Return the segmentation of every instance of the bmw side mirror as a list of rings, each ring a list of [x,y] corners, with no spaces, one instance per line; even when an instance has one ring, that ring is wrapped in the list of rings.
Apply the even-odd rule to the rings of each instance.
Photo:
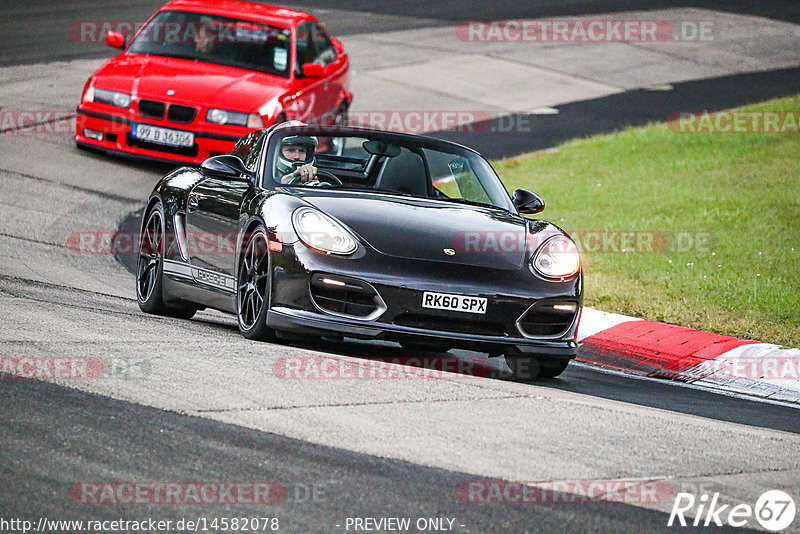
[[[309,78],[320,78],[324,76],[324,68],[321,64],[315,63],[305,63],[302,67],[303,76]]]
[[[247,168],[239,157],[229,154],[224,155],[220,155],[209,158],[202,163],[200,168],[202,173],[207,176],[226,179],[233,181],[250,181],[255,175],[252,171]]]
[[[543,211],[545,207],[544,200],[536,194],[530,191],[522,189],[516,189],[513,194],[512,202],[514,206],[520,214],[537,214]]]
[[[116,48],[124,48],[126,39],[124,34],[119,32],[113,31],[108,31],[106,35],[106,45]]]

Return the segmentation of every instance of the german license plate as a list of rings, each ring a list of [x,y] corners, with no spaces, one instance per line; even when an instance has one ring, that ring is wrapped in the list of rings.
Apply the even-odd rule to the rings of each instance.
[[[132,136],[140,140],[164,145],[180,147],[191,147],[194,143],[194,133],[177,130],[135,123],[132,126]]]
[[[465,312],[479,314],[486,314],[487,299],[482,297],[477,297],[429,292],[423,292],[422,308],[426,308]]]

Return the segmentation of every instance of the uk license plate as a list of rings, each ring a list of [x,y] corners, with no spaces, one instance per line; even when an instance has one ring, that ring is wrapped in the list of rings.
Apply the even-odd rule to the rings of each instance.
[[[487,299],[482,297],[477,297],[429,292],[423,292],[422,308],[448,310],[479,314],[486,314]]]
[[[180,147],[191,147],[194,143],[194,134],[190,132],[175,130],[143,124],[134,123],[132,126],[132,136],[140,140],[158,144]]]

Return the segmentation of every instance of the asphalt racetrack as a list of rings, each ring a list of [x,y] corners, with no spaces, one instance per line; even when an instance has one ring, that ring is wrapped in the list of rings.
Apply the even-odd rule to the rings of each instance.
[[[766,490],[786,490],[800,506],[800,421],[798,408],[611,372],[575,363],[560,378],[526,383],[505,380],[505,365],[468,351],[454,351],[453,359],[490,370],[487,379],[455,374],[432,378],[353,380],[288,380],[275,373],[276,364],[287,359],[317,357],[360,364],[406,356],[397,344],[371,342],[252,343],[239,336],[234,317],[206,311],[187,321],[149,316],[138,311],[130,268],[133,253],[77,255],[66,245],[77,233],[130,231],[153,184],[172,167],[110,158],[76,150],[70,132],[0,134],[0,341],[3,357],[95,358],[116,372],[91,380],[0,380],[0,532],[20,531],[1,521],[28,520],[50,532],[108,531],[55,526],[39,520],[172,520],[171,532],[202,530],[176,527],[178,521],[223,518],[277,518],[280,532],[468,532],[475,533],[582,532],[765,531],[754,517],[742,527],[667,527],[678,493],[752,507]],[[144,20],[161,2],[32,2],[0,6],[4,26],[0,36],[0,109],[75,109],[85,76],[112,50],[101,44],[73,42],[67,38],[69,25],[80,20]],[[560,105],[561,114],[531,131],[509,136],[444,134],[498,157],[553,145],[566,139],[662,118],[677,107],[719,109],[800,92],[797,67],[674,83],[671,92],[635,90]],[[334,2],[311,1],[303,6],[320,17],[347,45],[347,37],[450,26],[466,19],[522,18],[587,15],[630,9],[627,2],[575,2],[353,3],[346,9]],[[267,502],[123,502],[115,496],[93,504],[87,488],[172,483],[185,484],[268,484],[274,498]],[[691,6],[798,24],[799,8],[788,2],[763,7],[751,2],[693,2]],[[587,500],[586,488],[594,482],[609,491],[621,483],[657,489],[645,497]],[[508,482],[542,483],[547,489],[525,500],[515,492],[493,493]],[[388,518],[409,518],[408,529],[389,528]],[[673,8],[676,2],[654,2],[648,8]],[[702,513],[695,505],[686,515],[691,520]],[[798,531],[799,519],[786,531]]]

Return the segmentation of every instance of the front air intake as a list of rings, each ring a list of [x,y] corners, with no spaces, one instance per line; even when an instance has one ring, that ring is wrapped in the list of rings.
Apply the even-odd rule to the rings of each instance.
[[[313,301],[320,310],[336,315],[363,320],[374,320],[386,311],[386,305],[374,287],[368,283],[357,279],[335,275],[313,274],[310,283],[310,293]]]
[[[577,303],[568,301],[550,301],[540,301],[531,306],[527,311],[520,316],[516,323],[519,330],[525,337],[559,337],[565,333],[573,323],[579,310]]]

